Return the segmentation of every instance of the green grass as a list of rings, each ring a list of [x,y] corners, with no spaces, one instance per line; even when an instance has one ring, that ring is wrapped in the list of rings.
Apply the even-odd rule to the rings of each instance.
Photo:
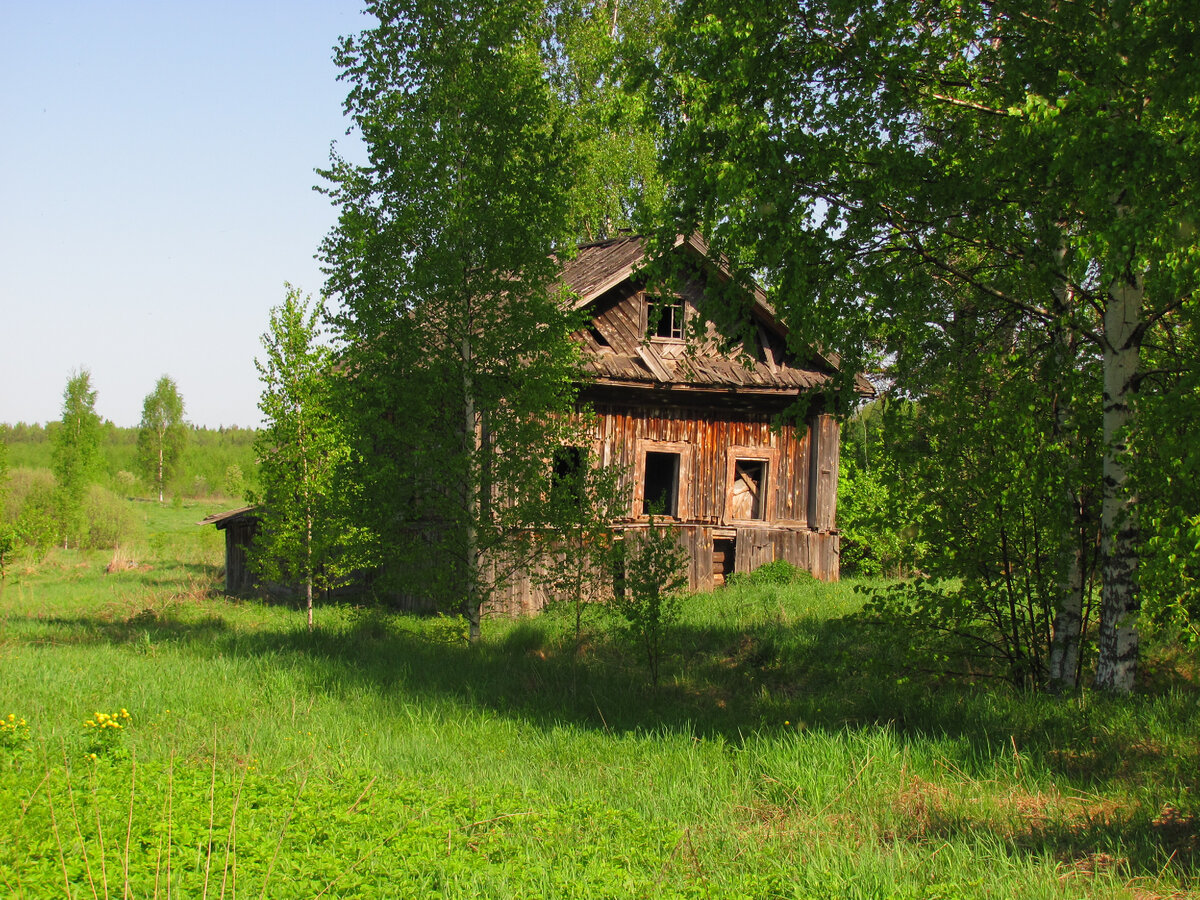
[[[315,634],[295,609],[219,596],[220,535],[192,524],[211,509],[138,503],[139,535],[123,552],[135,566],[105,575],[113,554],[54,552],[40,565],[18,561],[0,596],[0,715],[26,719],[29,737],[0,738],[0,887],[10,896],[229,896],[822,897],[1168,897],[1198,888],[1200,741],[1194,656],[1160,653],[1148,691],[1122,703],[1087,694],[1067,699],[1025,696],[998,686],[932,680],[904,670],[905,648],[847,615],[860,605],[852,584],[730,588],[689,602],[657,691],[601,610],[592,610],[578,655],[566,610],[522,621],[489,620],[477,648],[456,641],[454,624],[337,606],[319,608]],[[131,719],[101,743],[83,721],[125,708]]]

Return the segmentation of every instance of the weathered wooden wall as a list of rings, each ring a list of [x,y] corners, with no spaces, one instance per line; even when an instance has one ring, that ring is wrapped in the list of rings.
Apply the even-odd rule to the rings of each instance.
[[[225,593],[234,595],[250,592],[254,586],[254,579],[248,565],[247,550],[258,530],[258,518],[251,516],[240,516],[223,525],[225,536]]]
[[[833,531],[836,500],[839,425],[831,415],[819,415],[812,418],[810,427],[774,426],[768,413],[698,411],[685,408],[634,408],[596,404],[598,454],[603,465],[620,465],[626,469],[630,519],[637,518],[643,459],[648,443],[674,444],[683,451],[687,478],[681,477],[682,522],[700,525],[727,525],[735,522],[726,510],[730,452],[752,455],[755,449],[764,450],[771,462],[768,480],[769,497],[764,525]],[[810,432],[816,434],[816,457],[810,453],[813,442]]]

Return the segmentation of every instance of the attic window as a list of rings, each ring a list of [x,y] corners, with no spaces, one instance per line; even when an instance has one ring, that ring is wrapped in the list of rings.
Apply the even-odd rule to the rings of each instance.
[[[606,348],[611,346],[609,342],[600,331],[598,328],[593,325],[589,328],[589,334],[599,347]]]
[[[647,296],[646,306],[647,312],[647,331],[652,338],[683,341],[684,336],[685,314],[683,299],[675,297],[661,297]]]

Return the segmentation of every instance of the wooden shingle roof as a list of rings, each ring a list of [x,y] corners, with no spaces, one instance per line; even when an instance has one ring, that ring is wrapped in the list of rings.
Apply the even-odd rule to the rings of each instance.
[[[586,367],[600,384],[635,387],[666,387],[753,392],[761,394],[794,395],[830,383],[838,362],[814,351],[810,360],[797,360],[787,349],[786,333],[762,291],[755,287],[752,308],[759,340],[755,359],[745,353],[720,351],[721,337],[709,323],[707,338],[694,347],[691,341],[685,350],[645,337],[644,300],[637,272],[645,257],[645,243],[641,237],[626,235],[582,246],[576,256],[564,265],[561,281],[576,294],[576,306],[591,311],[591,327],[578,334],[586,351]],[[704,260],[708,249],[698,238],[680,238],[675,246]],[[859,377],[859,389],[871,392],[869,383]],[[703,284],[698,281],[695,289],[703,291]],[[729,276],[723,269],[717,275]]]

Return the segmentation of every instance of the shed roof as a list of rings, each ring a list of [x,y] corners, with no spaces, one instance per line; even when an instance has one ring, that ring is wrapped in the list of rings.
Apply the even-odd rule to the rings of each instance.
[[[244,517],[253,517],[257,506],[251,505],[227,511],[211,514],[197,523],[199,525],[215,525],[219,530],[224,529],[234,522]]]

